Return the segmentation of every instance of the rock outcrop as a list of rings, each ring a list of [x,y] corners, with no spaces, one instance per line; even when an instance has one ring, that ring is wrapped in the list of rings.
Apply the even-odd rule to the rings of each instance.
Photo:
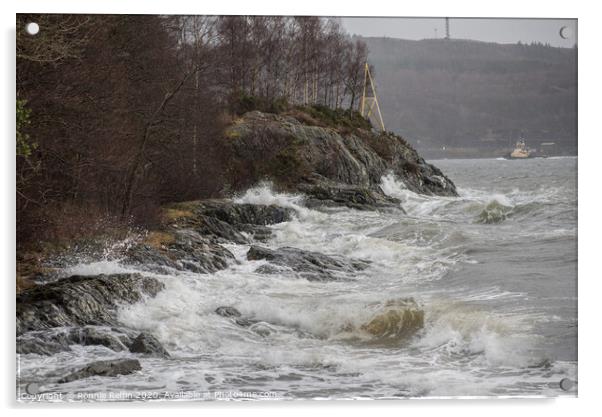
[[[361,190],[360,207],[366,207],[365,203],[374,200],[388,201],[379,187],[382,176],[391,172],[404,182],[408,189],[422,194],[457,196],[455,185],[439,169],[425,161],[404,139],[389,132],[379,132],[359,128],[351,129],[314,123],[306,116],[270,114],[254,111],[245,114],[227,130],[226,135],[232,147],[235,158],[231,163],[235,175],[237,166],[253,175],[249,178],[231,180],[244,187],[267,177],[283,188],[323,196],[323,190],[310,191],[316,184],[311,179],[317,175],[330,181],[330,185],[341,190],[337,198],[321,198],[352,206],[358,202],[347,198],[349,186]],[[326,193],[331,196],[338,193]]]
[[[386,196],[379,186],[382,176],[392,171],[411,190],[423,194],[456,195],[455,185],[435,167],[427,163],[399,136],[357,128],[347,130],[314,124],[307,118],[251,112],[234,123],[226,133],[233,149],[232,171],[241,166],[251,176],[242,180],[253,186],[261,179],[270,179],[279,187],[305,195],[303,203],[308,207],[341,206],[359,210],[402,210],[399,200]],[[126,245],[111,255],[113,259],[141,270],[170,274],[175,270],[199,273],[212,273],[226,268],[237,260],[224,244],[250,244],[247,260],[266,260],[256,271],[267,275],[283,272],[312,281],[325,282],[350,279],[369,266],[370,262],[287,247],[272,249],[257,244],[270,238],[272,225],[291,220],[295,210],[274,205],[241,204],[229,199],[213,199],[172,204],[163,209],[160,226],[132,245]],[[62,278],[53,271],[52,281],[23,290],[17,296],[17,353],[47,355],[70,350],[72,345],[103,346],[116,352],[126,351],[142,355],[169,358],[170,354],[156,337],[118,322],[115,311],[120,305],[136,303],[155,295],[165,287],[158,279],[136,273],[92,276],[71,276]],[[414,333],[423,326],[424,314],[411,299],[388,303],[365,324],[352,330],[368,334],[377,339],[401,338]],[[96,362],[65,377],[61,381],[66,382],[94,375],[111,376],[130,373],[141,368],[136,360],[125,360]],[[245,317],[233,307],[218,307],[216,313],[263,336],[272,331],[266,323]],[[66,268],[65,259],[79,259],[79,253],[57,257],[62,260],[52,267],[54,271]],[[104,246],[93,241],[85,255],[93,259],[95,250]]]
[[[17,352],[23,354],[33,353],[47,355],[70,350],[72,345],[103,346],[115,351],[129,350],[131,352],[168,358],[169,354],[154,336],[127,328],[117,321],[115,313],[117,306],[139,302],[145,297],[156,295],[164,286],[157,279],[139,274],[116,274],[92,276],[72,276],[59,279],[21,291],[16,300]],[[224,199],[179,203],[165,209],[162,229],[152,231],[143,239],[111,255],[122,263],[135,266],[139,269],[171,274],[174,270],[209,273],[224,269],[236,259],[221,243],[244,243],[268,238],[272,232],[266,226],[291,219],[292,210],[268,205],[237,204],[231,200]],[[68,254],[62,254],[61,259],[71,258]]]
[[[40,355],[49,355],[64,351],[70,351],[72,345],[93,346],[103,346],[117,352],[128,350],[128,348],[131,344],[136,332],[126,328],[99,326],[90,325],[81,327],[61,327],[25,332],[17,337],[17,353],[24,354],[28,354],[32,353]]]
[[[164,229],[151,232],[143,241],[128,248],[125,254],[124,262],[136,265],[141,268],[166,273],[170,269],[191,271],[197,273],[212,273],[225,268],[235,260],[233,254],[221,244],[226,243],[248,244],[253,240],[265,240],[271,236],[271,231],[265,226],[290,220],[293,210],[272,205],[238,204],[228,199],[214,199],[173,204],[165,208],[163,215]]]
[[[118,325],[114,314],[117,306],[121,304],[140,302],[145,296],[153,296],[163,289],[163,284],[156,279],[138,274],[116,274],[112,275],[84,276],[74,276],[43,285],[21,292],[16,298],[16,324],[17,336],[27,331],[48,329],[53,327],[95,325]]]
[[[127,249],[123,262],[135,265],[139,268],[163,273],[169,273],[169,269],[199,273],[210,273],[224,269],[235,259],[231,252],[221,245],[194,230],[170,228],[164,231],[151,231],[145,240]]]
[[[251,246],[247,254],[247,259],[252,260],[256,260],[265,259],[271,263],[282,267],[291,269],[299,274],[299,276],[311,281],[328,281],[344,279],[348,279],[349,275],[365,269],[369,266],[369,262],[361,260],[344,259],[346,258],[325,255],[317,252],[306,251],[295,248],[285,247],[274,250],[268,248],[257,246]],[[265,268],[261,271],[267,273],[276,272],[268,268]]]
[[[297,186],[298,190],[306,196],[304,203],[307,207],[334,206],[344,206],[359,210],[392,209],[398,209],[405,213],[399,200],[385,195],[382,191],[367,187],[337,183],[315,174],[307,178],[307,182],[302,183]]]
[[[271,205],[238,204],[228,199],[213,199],[208,200],[180,203],[168,206],[165,211],[164,219],[172,228],[193,230],[213,242],[218,243],[249,243],[252,239],[262,240],[267,238],[272,234],[266,226],[290,220],[294,212],[292,209]]]

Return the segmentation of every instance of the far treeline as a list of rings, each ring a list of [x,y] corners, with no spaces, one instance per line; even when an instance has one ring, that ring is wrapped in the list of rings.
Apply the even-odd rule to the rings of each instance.
[[[460,157],[501,156],[511,149],[522,135],[529,146],[540,149],[541,143],[555,142],[543,151],[552,154],[576,155],[577,148],[577,48],[560,48],[538,43],[499,44],[457,39],[427,39],[418,41],[386,38],[360,38],[368,44],[370,61],[378,70],[379,99],[387,128],[412,140],[424,157]]]
[[[116,224],[137,224],[152,221],[160,204],[219,195],[227,187],[228,145],[221,137],[225,126],[237,115],[249,110],[279,111],[289,106],[320,106],[350,115],[357,108],[363,85],[363,73],[368,51],[364,41],[350,39],[337,20],[314,17],[247,17],[88,15],[21,15],[17,16],[17,239],[19,247],[42,240],[58,241],[106,230]],[[24,28],[28,22],[38,22],[41,31],[33,37]]]

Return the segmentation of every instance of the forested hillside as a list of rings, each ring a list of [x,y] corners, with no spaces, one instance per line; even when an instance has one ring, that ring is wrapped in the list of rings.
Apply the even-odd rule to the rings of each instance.
[[[576,154],[577,116],[577,49],[557,48],[539,44],[518,44],[506,45],[465,40],[430,39],[418,41],[383,38],[361,38],[368,44],[370,61],[375,67],[380,101],[387,128],[407,138],[426,156],[492,156],[503,151],[522,134],[532,147],[539,147],[541,142],[555,141],[557,154]]]
[[[350,39],[337,20],[311,17],[87,15],[23,15],[17,15],[17,180],[18,244],[44,239],[57,240],[108,229],[108,225],[150,223],[158,206],[167,202],[214,196],[231,187],[225,179],[230,150],[228,142],[221,137],[224,127],[249,110],[282,111],[291,106],[319,106],[341,110],[357,106],[361,92],[367,49],[363,41]],[[41,30],[35,36],[24,31],[27,22],[37,22]]]

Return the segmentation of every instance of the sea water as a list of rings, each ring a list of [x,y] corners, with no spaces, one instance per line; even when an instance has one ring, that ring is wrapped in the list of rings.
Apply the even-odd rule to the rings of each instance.
[[[66,393],[68,399],[82,400],[131,399],[196,399],[393,398],[471,396],[543,396],[576,395],[576,387],[566,393],[560,387],[561,379],[577,380],[577,222],[576,157],[520,160],[433,160],[457,185],[460,197],[423,196],[411,192],[392,173],[383,177],[380,186],[385,193],[400,200],[405,211],[360,211],[344,208],[316,210],[303,207],[303,195],[278,194],[264,183],[238,196],[238,202],[277,205],[294,209],[293,220],[271,226],[273,237],[261,244],[275,249],[286,246],[370,261],[369,268],[331,282],[307,281],[286,267],[270,275],[259,272],[267,260],[247,261],[248,245],[227,245],[237,259],[227,269],[211,274],[179,272],[155,276],[165,284],[165,291],[138,304],[123,306],[118,313],[119,320],[129,327],[154,334],[172,354],[168,359],[142,357],[97,346],[73,346],[71,351],[48,356],[26,355],[18,356],[19,390],[36,383],[36,391],[47,394]],[[357,332],[387,301],[412,297],[424,312],[424,328],[406,339],[375,343]],[[112,378],[94,377],[63,384],[54,381],[90,361],[129,357],[140,359],[142,371]],[[70,273],[87,274],[134,272],[133,268],[111,260],[73,266]],[[245,328],[213,312],[220,306],[232,306],[257,323]]]

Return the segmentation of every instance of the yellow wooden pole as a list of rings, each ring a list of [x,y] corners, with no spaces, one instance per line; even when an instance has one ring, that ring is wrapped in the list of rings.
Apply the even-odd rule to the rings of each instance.
[[[384,132],[385,128],[384,123],[380,109],[377,97],[376,92],[371,74],[370,74],[368,65],[366,62],[366,69],[370,82],[373,94],[373,99],[376,104],[377,109],[381,128]]]
[[[366,61],[365,66],[364,77],[363,88],[362,99],[361,97],[360,113],[363,117],[364,115],[364,110],[366,94],[366,88],[368,73],[368,65]]]

